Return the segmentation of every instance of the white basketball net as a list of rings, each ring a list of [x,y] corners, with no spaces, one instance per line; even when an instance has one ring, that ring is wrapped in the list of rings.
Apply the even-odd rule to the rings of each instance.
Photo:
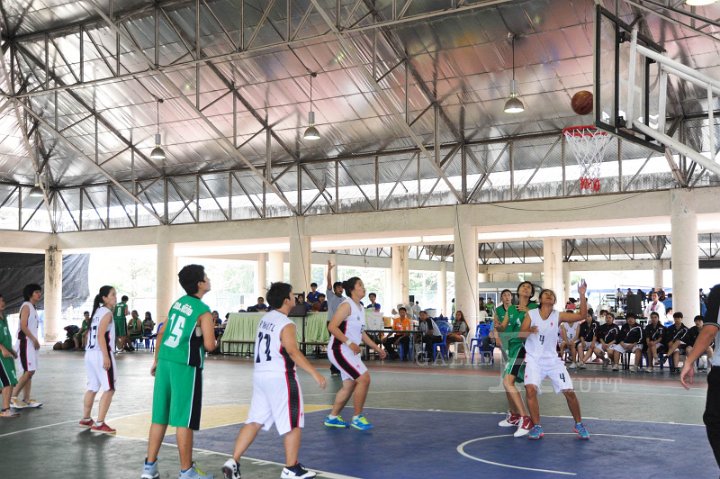
[[[581,175],[579,181],[581,194],[589,194],[599,192],[601,187],[600,176],[600,169],[604,156],[605,149],[610,143],[611,137],[607,132],[600,130],[593,126],[579,126],[575,127],[564,128],[563,132],[570,150],[575,156],[578,163],[581,168]]]

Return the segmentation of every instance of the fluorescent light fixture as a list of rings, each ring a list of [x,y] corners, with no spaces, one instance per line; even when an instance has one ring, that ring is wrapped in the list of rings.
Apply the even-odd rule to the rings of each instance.
[[[421,243],[423,237],[417,236],[413,236],[409,237],[400,237],[378,238],[356,239],[321,240],[313,240],[311,244],[312,248],[325,248],[344,249],[362,246],[379,246],[400,245]]]
[[[454,243],[454,235],[430,235],[428,236],[422,236],[421,243]]]
[[[175,256],[184,256],[188,257],[245,254],[266,253],[268,252],[289,251],[289,243],[259,243],[255,244],[232,245],[212,246],[205,247],[199,245],[187,246],[175,246]]]
[[[636,235],[659,234],[670,234],[670,221],[666,223],[651,224],[608,226],[573,228],[563,228],[540,230],[518,231],[479,233],[478,238],[479,241],[487,242],[509,240],[540,239],[553,237],[574,238],[581,238],[603,236],[621,236]]]
[[[718,0],[686,0],[686,4],[690,6],[704,6],[712,4],[716,2]]]

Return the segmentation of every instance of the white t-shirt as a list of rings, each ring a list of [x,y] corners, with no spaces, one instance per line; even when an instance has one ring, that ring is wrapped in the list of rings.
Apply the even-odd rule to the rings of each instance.
[[[570,322],[561,323],[561,327],[565,330],[566,335],[569,340],[576,338],[578,336],[578,332],[579,322],[569,323]]]
[[[649,303],[644,312],[644,316],[649,318],[651,312],[657,312],[662,320],[666,315],[666,310],[664,304],[658,300],[657,304]]]
[[[540,314],[540,309],[534,309],[527,312],[531,320],[531,326],[537,326],[538,332],[529,335],[525,343],[526,355],[533,360],[553,359],[557,359],[557,349],[559,325],[559,312],[554,309],[547,319],[543,320]]]
[[[265,374],[269,373],[279,375],[283,375],[288,372],[295,372],[295,364],[282,346],[281,339],[281,332],[287,326],[294,323],[285,315],[277,310],[273,310],[265,314],[259,321],[256,333],[255,350],[255,357],[254,374]]]
[[[348,304],[350,308],[350,313],[340,325],[340,329],[346,337],[356,344],[361,344],[363,331],[365,326],[364,313],[365,315],[364,309],[350,298],[346,298],[341,304]],[[331,338],[331,342],[337,340],[333,335]]]
[[[115,327],[111,311],[104,306],[100,306],[96,311],[92,318],[88,334],[88,341],[86,350],[86,354],[93,352],[100,352],[102,351],[99,345],[99,341],[102,340],[106,341],[107,349],[112,356],[116,339]],[[98,338],[99,325],[101,320],[106,314],[110,314],[110,321],[106,330],[105,338]]]
[[[33,304],[28,301],[24,301],[21,306],[20,311],[27,306],[29,310],[28,321],[28,329],[36,339],[38,335],[38,315],[36,310]],[[25,339],[25,335],[22,331],[21,322],[18,322],[18,339]]]

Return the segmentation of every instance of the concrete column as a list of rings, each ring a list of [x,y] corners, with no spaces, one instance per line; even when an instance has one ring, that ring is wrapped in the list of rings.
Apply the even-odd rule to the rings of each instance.
[[[392,302],[391,307],[394,308],[399,304],[406,304],[409,300],[409,269],[408,246],[402,245],[392,247],[391,267],[392,287]]]
[[[459,215],[455,215],[454,234],[454,262],[455,284],[455,300],[456,310],[462,310],[470,327],[470,332],[475,330],[479,310],[478,291],[478,247],[476,227],[458,222]]]
[[[676,189],[671,191],[671,228],[672,250],[671,255],[673,275],[672,283],[673,293],[673,310],[684,314],[684,323],[689,326],[693,325],[693,319],[695,315],[699,314],[698,283],[699,268],[697,222],[693,192],[688,189]]]
[[[179,287],[177,275],[177,262],[174,253],[174,243],[168,242],[169,232],[169,227],[165,226],[159,229],[157,237],[157,255],[156,288],[157,292],[156,303],[156,323],[167,322],[168,313],[173,301],[176,299],[176,292]]]
[[[261,253],[257,255],[257,265],[256,288],[256,296],[266,297],[267,289],[269,286],[267,279],[267,259],[268,255],[265,253]]]
[[[654,262],[653,271],[653,286],[659,288],[663,288],[664,284],[663,275],[663,264],[662,260],[658,260]],[[696,244],[697,246],[697,241]]]
[[[544,261],[543,280],[543,288],[550,289],[554,291],[557,297],[557,306],[563,310],[568,297],[565,296],[565,288],[563,280],[562,242],[562,238],[545,238],[543,241],[543,257]]]
[[[270,283],[277,282],[282,282],[284,279],[284,252],[270,252],[268,255],[268,268],[266,280],[267,283],[266,288]]]
[[[62,252],[55,246],[50,246],[45,252],[44,291],[43,289],[44,305],[44,336],[45,342],[53,343],[59,338],[60,322],[62,311]]]
[[[289,262],[290,268],[290,283],[293,287],[293,291],[297,293],[310,291],[309,285],[311,281],[311,258],[310,237],[305,234],[304,218],[295,216],[288,219],[290,232],[289,236],[290,240]]]
[[[562,274],[564,289],[563,294],[565,298],[565,302],[560,306],[564,307],[568,298],[571,296],[570,293],[571,280],[570,279],[570,269],[568,263],[563,262],[562,267]],[[558,303],[560,302],[560,298],[558,298]],[[580,298],[575,298],[578,299]]]
[[[448,306],[447,299],[447,265],[444,261],[440,261],[440,271],[438,289],[439,300],[438,303],[439,308],[443,315],[450,316],[451,310]]]

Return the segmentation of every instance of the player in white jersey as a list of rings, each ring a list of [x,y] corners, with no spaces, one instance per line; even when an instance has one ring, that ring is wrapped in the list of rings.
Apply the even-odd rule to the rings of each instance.
[[[587,304],[585,296],[587,286],[584,281],[577,287],[581,298],[580,313],[561,312],[554,310],[556,296],[554,292],[547,289],[542,291],[539,297],[540,308],[527,312],[521,328],[521,334],[527,337],[525,344],[526,358],[525,378],[526,396],[533,427],[528,435],[528,439],[541,439],[544,435],[540,420],[538,394],[543,378],[550,377],[556,394],[562,392],[565,396],[570,410],[575,421],[575,431],[581,439],[589,439],[589,434],[582,421],[579,402],[573,388],[572,381],[563,361],[557,356],[558,334],[560,322],[577,322],[585,319],[587,312]]]
[[[116,290],[112,287],[107,285],[100,288],[99,293],[95,296],[85,356],[85,362],[88,381],[83,403],[83,418],[78,422],[81,427],[91,428],[91,432],[105,434],[115,434],[116,430],[107,425],[104,421],[115,391],[117,370],[113,352],[116,339],[116,335],[112,311],[117,302]],[[93,421],[91,416],[92,408],[98,390],[104,391],[100,400],[97,421]]]
[[[324,422],[325,426],[344,428],[351,426],[359,430],[367,430],[373,427],[367,420],[362,413],[370,384],[370,375],[362,361],[360,345],[361,341],[378,353],[381,359],[386,358],[386,352],[380,348],[364,331],[365,320],[364,309],[360,303],[366,292],[363,282],[357,277],[352,277],[343,283],[347,298],[337,309],[328,327],[331,336],[328,346],[328,358],[340,370],[343,385],[336,395],[331,413],[326,418]],[[348,401],[354,393],[354,415],[350,424],[343,420],[340,414]]]
[[[248,417],[236,440],[233,457],[227,460],[223,467],[223,474],[226,479],[240,479],[240,458],[253,442],[260,429],[269,430],[274,423],[279,435],[284,436],[286,464],[280,478],[316,478],[316,473],[307,470],[297,461],[301,440],[301,430],[304,426],[304,418],[302,392],[296,373],[296,364],[309,373],[323,390],[326,385],[326,380],[309,362],[297,347],[295,324],[286,317],[295,304],[295,298],[290,284],[278,282],[272,284],[267,293],[267,299],[272,310],[263,316],[258,325],[254,351],[255,357],[253,380],[253,394]]]
[[[20,320],[17,335],[17,344],[15,349],[19,354],[20,367],[23,373],[13,391],[12,403],[14,408],[19,409],[30,407],[39,407],[43,404],[31,398],[32,378],[37,371],[38,363],[38,352],[40,345],[37,337],[38,333],[38,316],[35,307],[42,298],[42,288],[37,284],[27,284],[23,290],[24,303],[20,306]],[[23,393],[23,398],[18,397]]]

